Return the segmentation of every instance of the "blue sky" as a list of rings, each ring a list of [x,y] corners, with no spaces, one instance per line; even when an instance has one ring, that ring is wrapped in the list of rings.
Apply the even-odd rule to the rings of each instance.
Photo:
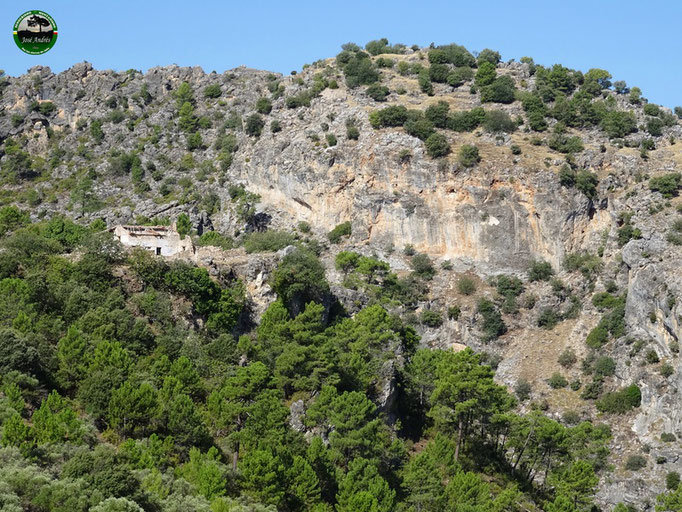
[[[670,107],[682,104],[682,76],[680,30],[682,3],[678,0],[639,2],[629,0],[517,1],[382,1],[329,0],[303,1],[194,1],[118,0],[105,3],[80,0],[64,0],[35,2],[4,0],[0,6],[0,24],[5,27],[5,37],[0,39],[0,69],[17,76],[36,64],[49,66],[57,72],[85,59],[99,69],[146,69],[158,65],[199,65],[206,71],[222,71],[241,65],[287,73],[317,59],[334,56],[347,41],[362,43],[385,36],[392,42],[421,45],[459,43],[474,51],[487,47],[500,51],[504,60],[528,55],[545,66],[557,63],[584,70],[594,67],[608,69],[616,78],[641,87],[648,100]],[[30,56],[18,51],[11,36],[11,29],[18,15],[29,9],[43,9],[55,18],[59,31],[57,45],[43,56]]]

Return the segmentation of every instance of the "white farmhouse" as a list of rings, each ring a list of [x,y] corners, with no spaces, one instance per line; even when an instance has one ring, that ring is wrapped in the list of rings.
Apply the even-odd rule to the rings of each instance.
[[[163,256],[170,256],[182,253],[189,254],[194,254],[195,248],[190,237],[186,235],[184,238],[181,238],[174,224],[170,226],[146,226],[118,225],[110,229],[122,245],[130,247],[141,247],[148,250],[156,255]]]

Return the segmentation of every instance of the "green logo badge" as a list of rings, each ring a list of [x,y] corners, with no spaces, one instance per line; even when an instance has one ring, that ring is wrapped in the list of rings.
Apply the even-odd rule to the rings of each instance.
[[[24,13],[18,18],[13,27],[13,36],[16,44],[23,52],[33,55],[40,55],[50,50],[54,45],[57,39],[58,33],[57,26],[53,18],[43,11],[37,10],[32,10]]]

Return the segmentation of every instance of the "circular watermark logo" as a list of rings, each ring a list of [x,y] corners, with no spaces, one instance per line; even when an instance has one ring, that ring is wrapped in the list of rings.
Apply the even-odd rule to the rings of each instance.
[[[48,14],[43,11],[37,10],[32,10],[21,14],[14,24],[13,31],[13,36],[16,44],[23,52],[33,55],[40,55],[50,50],[54,45],[57,39],[58,33],[57,26],[53,18]]]

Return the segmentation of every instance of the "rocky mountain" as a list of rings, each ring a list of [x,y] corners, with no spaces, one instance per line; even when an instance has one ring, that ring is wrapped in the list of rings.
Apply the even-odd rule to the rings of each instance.
[[[402,276],[415,267],[414,254],[426,254],[435,266],[427,291],[414,290],[414,303],[394,308],[418,329],[423,346],[442,348],[469,346],[486,354],[497,368],[497,380],[513,390],[528,382],[530,399],[521,401],[521,410],[540,409],[567,422],[591,418],[611,425],[611,471],[602,475],[597,498],[604,506],[623,502],[646,508],[665,487],[665,475],[682,469],[682,405],[679,343],[682,333],[682,203],[679,198],[682,134],[679,113],[647,102],[638,88],[614,81],[606,70],[574,71],[561,66],[541,67],[528,58],[501,63],[496,52],[485,50],[476,57],[460,47],[410,48],[379,43],[365,52],[350,44],[335,58],[318,61],[289,76],[241,67],[221,74],[176,66],[151,68],[148,72],[99,70],[84,62],[58,74],[38,65],[20,77],[4,77],[0,83],[1,201],[28,211],[33,221],[62,214],[82,224],[163,223],[186,214],[199,242],[211,246],[210,232],[217,232],[226,246],[237,247],[254,232],[287,232],[318,240],[335,295],[351,313],[371,300],[366,288],[349,285],[346,273],[334,265],[339,251],[353,251],[384,260]],[[233,268],[247,280],[258,316],[274,298],[266,280],[273,267],[267,256],[205,247],[199,253],[200,265]],[[489,298],[502,315],[505,329],[488,336],[480,298]],[[641,391],[641,405],[629,409],[617,393],[635,383]],[[644,455],[647,467],[636,472],[625,463],[632,455]],[[382,405],[390,410],[392,387],[388,383]]]

